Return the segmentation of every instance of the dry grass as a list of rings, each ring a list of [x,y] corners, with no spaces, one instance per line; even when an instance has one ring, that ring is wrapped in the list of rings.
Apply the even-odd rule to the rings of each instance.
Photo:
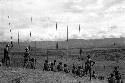
[[[13,68],[5,69],[5,67],[3,71],[3,68],[1,68],[0,73],[1,78],[0,79],[0,83],[12,83],[12,80],[18,78],[20,78],[20,83],[106,83],[105,81],[93,80],[90,82],[88,78],[89,77],[77,78],[79,77],[75,78],[72,76],[68,74],[64,74],[63,72],[48,72],[35,69],[37,70],[26,69],[18,68]]]
[[[107,83],[106,81],[94,80],[93,80],[90,82],[88,77],[79,78],[73,77],[71,73],[70,74],[66,74],[62,72],[48,72],[42,71],[44,60],[47,59],[47,57],[43,56],[31,56],[34,57],[37,59],[36,70],[27,69],[19,68],[8,68],[10,69],[3,67],[4,68],[0,68],[0,83],[11,83],[13,79],[20,78],[21,82],[22,83]],[[104,55],[93,53],[93,61],[94,59],[96,63],[95,66],[91,69],[95,70],[96,74],[105,76],[107,78],[112,71],[112,70],[115,65],[119,65],[119,69],[121,73],[125,73],[125,62],[121,60],[120,60],[118,64],[117,64],[113,61],[108,61],[104,59],[105,57],[105,55]],[[84,67],[84,61],[86,59],[86,55],[84,53],[83,56],[84,60],[83,61],[77,59],[79,50],[78,49],[74,49],[69,51],[70,56],[68,57],[67,57],[64,55],[63,57],[59,57],[55,56],[58,54],[56,52],[50,53],[52,55],[48,57],[49,58],[49,62],[52,62],[55,58],[58,62],[62,61],[61,62],[68,64],[69,68],[71,68],[73,63],[75,63],[77,65],[83,65]],[[23,55],[16,55],[16,54],[11,56],[12,60],[11,58],[12,62],[13,60],[12,64],[16,64],[12,66],[17,66],[21,67],[23,58]],[[107,55],[109,59],[111,57],[108,55],[112,55],[114,59],[115,58],[114,54],[111,53]],[[120,55],[122,59],[125,58],[124,55],[124,53],[120,53],[122,54]],[[63,50],[64,54],[66,54],[66,50]],[[24,51],[24,46],[21,50]],[[123,79],[125,79],[125,77],[123,74]],[[20,50],[20,46],[19,48],[18,46],[18,50]],[[17,48],[17,47],[15,48],[16,50]],[[91,51],[92,50],[88,51],[91,52]],[[73,56],[71,55],[74,54]],[[15,57],[15,61],[14,59]],[[105,69],[104,67],[105,65]]]
[[[67,74],[66,74],[63,72],[50,72],[42,71],[43,65],[43,63],[46,58],[47,57],[41,57],[43,56],[39,57],[37,55],[36,59],[37,57],[37,66],[36,64],[37,69],[36,70],[20,68],[12,67],[14,68],[9,68],[1,67],[0,70],[0,83],[12,83],[12,80],[19,78],[20,78],[21,83],[108,83],[105,81],[95,80],[89,81],[89,77],[84,77],[80,78],[78,77],[74,77],[71,73]],[[113,68],[116,63],[113,61],[96,61],[96,63],[94,67],[93,66],[93,70],[97,71],[96,72],[96,74],[105,76],[107,79],[107,76],[111,73]],[[60,62],[67,63],[70,69],[73,63],[75,63],[77,65],[83,65],[81,64],[85,62],[84,61],[80,61],[76,59],[72,59],[71,57],[69,58],[64,57],[60,58],[55,56],[49,56],[49,62],[52,62],[55,58],[57,61],[58,62],[62,61]],[[125,64],[124,66],[124,61],[120,61],[118,65],[119,65],[120,72],[124,73],[125,67],[124,69]],[[105,68],[104,70],[104,66],[105,64]],[[124,79],[124,76],[123,77]]]

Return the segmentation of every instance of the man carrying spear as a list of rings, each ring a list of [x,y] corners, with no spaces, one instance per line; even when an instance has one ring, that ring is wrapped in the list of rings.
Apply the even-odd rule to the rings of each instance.
[[[6,66],[8,66],[8,60],[10,65],[10,61],[9,52],[9,43],[8,45],[7,43],[6,48],[4,48],[4,58],[2,59],[2,63],[5,63]]]
[[[23,67],[25,67],[28,62],[29,58],[29,51],[28,47],[26,47],[24,55],[24,63]]]
[[[86,75],[89,71],[90,79],[91,81],[91,67],[94,66],[95,62],[91,60],[93,59],[90,58],[90,55],[86,56],[88,57],[87,61],[85,63],[85,67]]]

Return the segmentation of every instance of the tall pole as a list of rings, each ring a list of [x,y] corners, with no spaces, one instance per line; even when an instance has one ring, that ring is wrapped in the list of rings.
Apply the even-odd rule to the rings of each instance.
[[[81,27],[80,29],[80,23],[79,26],[79,34],[80,32]]]
[[[68,54],[69,56],[68,49],[69,51],[68,42],[68,37],[69,33],[68,32],[68,24],[67,26],[67,60],[68,58]]]
[[[81,45],[81,40],[80,42],[80,51],[79,56],[80,54],[79,59],[81,59],[82,52]],[[79,36],[80,34],[80,23],[79,25]]]
[[[58,41],[56,41],[56,45],[57,55],[58,58]],[[56,39],[57,37],[57,32],[58,26],[56,21],[56,23]]]
[[[12,29],[10,25],[11,25],[10,20],[10,16],[8,16],[9,21],[8,25],[9,23],[10,33],[10,40],[11,47],[12,49],[13,45],[12,38],[13,40],[12,35]],[[9,60],[9,64],[10,66],[10,62]],[[11,50],[10,48],[9,51]]]
[[[30,28],[30,34],[29,45],[29,49],[31,52],[31,46],[30,46],[32,34],[31,31],[31,27]],[[32,15],[30,19],[31,21],[31,25],[32,27]]]
[[[31,40],[32,35],[31,30],[30,28],[30,40]],[[36,38],[35,40],[35,56],[36,54]],[[31,26],[33,22],[33,20],[32,15],[31,17]],[[32,41],[30,41],[30,42],[31,42]]]
[[[13,40],[12,33],[12,29],[10,25],[11,25],[10,20],[10,16],[8,16],[9,21],[8,25],[9,24],[10,35],[10,39],[11,47],[13,47],[13,45],[12,38]]]
[[[57,27],[57,21],[56,24],[56,39],[57,37],[57,29],[58,25]],[[56,50],[58,51],[57,45],[58,41],[56,41]]]
[[[19,44],[19,30],[18,32],[18,46]]]
[[[115,51],[116,57],[115,58],[116,64],[118,67],[119,59],[119,55],[117,55],[118,53],[116,47],[116,43],[114,42]]]
[[[36,39],[35,42],[35,56],[36,54],[36,48],[37,50],[36,45]]]
[[[47,47],[48,43],[46,39],[47,45],[46,43],[46,48],[47,52],[46,50],[47,57],[47,61],[49,59],[48,55],[48,51]],[[48,18],[48,22],[47,26],[49,29],[49,16]]]

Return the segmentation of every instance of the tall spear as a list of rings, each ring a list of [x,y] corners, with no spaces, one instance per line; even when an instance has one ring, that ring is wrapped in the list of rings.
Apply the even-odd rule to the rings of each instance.
[[[119,55],[116,54],[115,57],[116,61],[116,65],[118,65],[119,59]],[[116,47],[116,43],[114,41],[114,45],[115,53],[118,53]]]
[[[58,51],[58,40],[56,43],[56,48]],[[57,33],[58,26],[56,21],[56,31]],[[57,38],[57,35],[56,36]]]
[[[116,46],[116,43],[114,41],[114,46]]]
[[[30,32],[30,38],[32,35],[30,30]]]
[[[79,34],[80,32],[80,23],[79,25]]]
[[[18,45],[19,43],[19,31],[18,33]]]
[[[32,22],[32,15],[31,17],[31,24]]]
[[[56,48],[58,51],[59,48],[58,41],[56,44]]]
[[[47,52],[46,50],[47,57],[47,61],[49,59],[48,52],[48,48],[47,47],[48,43],[46,43],[46,48]],[[47,20],[48,19],[47,27],[49,28],[49,22],[50,18],[48,16]],[[47,42],[47,41],[46,40],[46,42]]]
[[[79,23],[79,33],[80,35],[81,28]],[[81,46],[80,48],[81,51]],[[81,58],[81,53],[80,56]],[[81,45],[81,41],[80,44]]]
[[[11,47],[13,47],[13,45],[12,38],[13,40],[12,34],[12,30],[10,26],[11,24],[9,21],[8,25],[9,23],[10,32],[11,36],[10,37],[11,41],[10,39]],[[10,19],[10,16],[8,16],[8,19]]]
[[[56,24],[56,32],[57,30],[58,25],[57,27],[57,21]]]
[[[57,55],[58,58],[58,52],[59,46],[58,45],[58,41],[56,41],[56,45]],[[56,21],[56,23],[56,32],[57,33],[58,26]],[[56,38],[57,38],[57,34],[56,34]]]
[[[32,37],[31,30],[29,34],[30,36],[30,41],[31,39],[31,35]],[[32,25],[32,15],[30,19],[31,23]],[[31,49],[30,44],[29,42],[29,51]]]
[[[68,41],[68,24],[67,26],[67,43]]]
[[[68,57],[68,33],[69,35],[68,30],[68,24],[67,27],[67,59]]]

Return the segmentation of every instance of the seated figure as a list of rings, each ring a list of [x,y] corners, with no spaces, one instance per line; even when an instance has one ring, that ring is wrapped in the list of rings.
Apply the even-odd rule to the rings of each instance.
[[[43,70],[48,71],[49,71],[49,67],[48,60],[45,60],[44,66]]]
[[[57,66],[57,70],[59,71],[63,71],[62,62],[60,62]]]
[[[64,64],[64,71],[65,73],[69,73],[69,68],[68,70],[67,64]]]

